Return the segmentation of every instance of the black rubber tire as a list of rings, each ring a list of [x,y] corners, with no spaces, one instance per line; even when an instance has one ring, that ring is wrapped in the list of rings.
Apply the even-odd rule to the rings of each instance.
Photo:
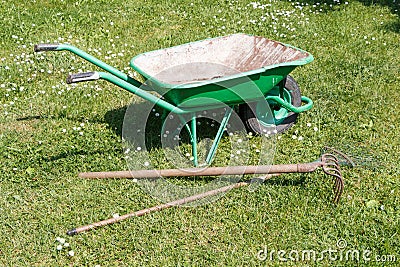
[[[293,112],[289,112],[287,116],[284,120],[274,127],[270,127],[262,125],[258,120],[254,112],[256,109],[257,102],[250,103],[239,104],[239,114],[248,131],[257,134],[263,134],[268,133],[272,134],[277,133],[281,133],[287,130],[292,127],[296,120],[299,114]],[[285,82],[284,88],[290,93],[291,97],[291,104],[297,107],[301,106],[301,94],[300,89],[297,83],[294,78],[289,75],[285,78]],[[270,106],[272,110],[273,107]]]

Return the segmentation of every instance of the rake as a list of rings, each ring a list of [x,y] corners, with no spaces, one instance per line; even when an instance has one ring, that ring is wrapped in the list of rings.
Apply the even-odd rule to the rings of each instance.
[[[80,173],[78,177],[94,179],[115,178],[134,178],[139,179],[148,178],[171,177],[208,176],[231,175],[260,174],[265,175],[258,179],[263,181],[272,177],[285,173],[310,173],[315,171],[319,168],[322,168],[323,172],[334,179],[334,194],[333,203],[338,203],[344,188],[343,177],[340,169],[338,157],[331,153],[324,153],[318,161],[306,163],[273,165],[251,166],[210,167],[205,169],[198,168],[180,169],[148,170],[127,171],[105,172],[90,172]],[[134,217],[138,217],[147,214],[176,206],[182,205],[226,192],[232,189],[250,185],[255,179],[248,181],[240,182],[198,194],[169,202],[120,216],[116,218],[111,218],[69,230],[66,234],[73,235],[87,231],[95,228],[112,224]],[[331,148],[328,148],[345,159],[347,165],[354,166],[354,163],[344,154]]]

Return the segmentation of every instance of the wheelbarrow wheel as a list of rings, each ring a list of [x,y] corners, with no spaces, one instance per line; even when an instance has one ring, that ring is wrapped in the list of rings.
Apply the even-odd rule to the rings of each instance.
[[[267,134],[282,133],[292,127],[298,117],[298,113],[291,112],[275,103],[269,102],[268,101],[269,111],[265,103],[253,102],[239,105],[239,113],[247,129],[256,134]],[[294,78],[288,75],[284,81],[284,85],[283,96],[284,100],[297,107],[301,106],[301,93],[298,85]],[[268,93],[270,95],[279,95],[279,89],[277,86]]]

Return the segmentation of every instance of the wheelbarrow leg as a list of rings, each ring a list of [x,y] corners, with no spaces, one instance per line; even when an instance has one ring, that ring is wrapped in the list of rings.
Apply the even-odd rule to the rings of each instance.
[[[194,166],[198,166],[197,147],[197,141],[196,122],[196,113],[194,112],[190,115],[192,116],[191,121],[191,138],[192,150],[193,162]]]
[[[220,124],[220,126],[210,149],[206,158],[206,164],[210,164],[214,157],[219,144],[227,125],[232,114],[233,108],[228,108],[225,113]],[[192,152],[193,162],[194,166],[198,166],[197,142],[197,129],[196,127],[197,123],[196,114],[194,111],[191,115],[190,127],[188,122],[186,122],[181,115],[178,115],[190,135],[190,139],[192,147]]]
[[[211,147],[206,159],[206,163],[209,164],[211,163],[214,157],[219,144],[223,134],[225,130],[232,113],[233,109],[234,108],[228,108],[226,111],[224,116],[221,122],[219,129]]]
[[[190,137],[190,140],[192,148],[192,154],[193,160],[192,158],[193,164],[193,165],[197,167],[198,166],[197,147],[197,143],[196,118],[196,114],[197,113],[193,112],[189,115],[191,116],[190,122],[185,120],[185,118],[180,114],[177,115],[186,129]]]

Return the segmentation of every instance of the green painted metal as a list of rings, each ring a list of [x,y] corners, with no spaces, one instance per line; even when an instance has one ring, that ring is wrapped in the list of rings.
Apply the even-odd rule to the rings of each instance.
[[[156,96],[148,92],[143,90],[128,82],[117,77],[112,74],[103,72],[98,72],[100,78],[110,82],[126,90],[143,98],[144,99],[149,101],[159,106],[164,109],[177,114],[185,114],[190,112],[193,110],[184,110],[171,104]]]
[[[306,104],[299,107],[296,107],[289,103],[284,100],[278,96],[268,96],[267,95],[266,100],[271,100],[276,102],[281,106],[295,113],[300,113],[309,110],[313,107],[313,102],[310,98],[303,96],[301,97],[301,101]]]
[[[197,147],[197,139],[196,120],[196,113],[194,112],[192,113],[191,124],[191,138],[192,150],[193,162],[194,166],[198,166],[198,162]]]
[[[223,134],[225,130],[232,113],[233,109],[234,108],[230,108],[228,109],[227,109],[221,122],[217,133],[209,152],[207,156],[206,161],[207,164],[211,164],[212,161],[214,157],[219,144]]]
[[[278,106],[275,101],[271,100],[267,101],[269,105],[268,104],[268,108],[263,101],[259,101],[256,106],[256,113],[260,123],[264,126],[269,127],[267,126],[277,125],[281,124],[283,120],[287,117],[290,111],[278,104]],[[292,100],[290,92],[286,89],[280,86],[282,83],[280,85],[275,87],[269,91],[268,96],[278,96],[286,102],[290,104]]]
[[[283,80],[297,65],[290,66],[276,66],[275,68],[263,69],[261,73],[255,73],[248,76],[244,73],[236,75],[230,76],[224,79],[218,79],[202,82],[173,86],[159,83],[151,78],[145,82],[156,91],[164,96],[167,101],[182,108],[191,108],[199,106],[210,106],[218,107],[223,103],[227,105],[232,105],[254,101],[255,98],[260,98],[260,94],[266,96],[269,91]],[[195,101],[188,101],[190,100],[197,100]]]
[[[60,51],[65,50],[73,53],[84,59],[97,66],[105,70],[119,78],[132,84],[138,87],[144,87],[141,85],[143,84],[129,76],[115,68],[111,66],[91,55],[71,45],[65,44],[59,44],[55,50]]]
[[[279,105],[279,109],[275,109],[276,104],[275,106],[272,105],[276,102],[274,101],[270,101],[267,103],[269,103],[275,123],[275,125],[278,125],[288,116],[289,112],[287,109]],[[288,103],[292,103],[292,99],[291,95],[289,91],[283,87],[279,86],[279,97]],[[274,95],[273,93],[274,89],[269,92],[269,96]]]

